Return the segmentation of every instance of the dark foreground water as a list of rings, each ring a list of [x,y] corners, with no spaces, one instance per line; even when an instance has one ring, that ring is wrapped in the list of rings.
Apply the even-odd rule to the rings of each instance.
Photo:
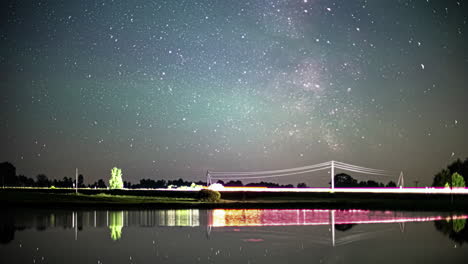
[[[465,221],[468,215],[437,212],[400,212],[390,211],[301,209],[285,210],[258,209],[224,210],[162,210],[108,211],[35,210],[27,209],[3,210],[0,219],[0,263],[224,263],[393,263],[468,263],[468,226]]]

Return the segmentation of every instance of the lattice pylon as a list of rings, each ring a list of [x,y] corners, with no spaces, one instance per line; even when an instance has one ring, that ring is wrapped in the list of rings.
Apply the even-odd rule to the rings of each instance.
[[[402,171],[401,172],[398,179],[397,184],[398,187],[403,188],[404,186],[404,175]]]

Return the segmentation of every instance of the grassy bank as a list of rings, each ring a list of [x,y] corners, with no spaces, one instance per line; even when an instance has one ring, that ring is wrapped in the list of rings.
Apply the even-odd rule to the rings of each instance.
[[[126,207],[141,206],[170,207],[195,206],[201,203],[196,198],[180,197],[167,197],[120,195],[105,194],[103,193],[95,194],[55,193],[24,191],[0,191],[0,203],[12,206],[28,205],[49,206],[101,207]]]
[[[312,208],[343,209],[354,208],[388,210],[405,210],[418,211],[422,210],[435,211],[468,211],[468,196],[456,196],[440,195],[432,196],[416,194],[408,195],[382,194],[320,193],[282,193],[236,192],[222,192],[220,202],[202,202],[197,199],[198,191],[144,190],[82,190],[76,195],[72,189],[30,189],[0,189],[0,203],[9,206],[16,206],[82,207],[103,208],[113,207],[134,208]]]

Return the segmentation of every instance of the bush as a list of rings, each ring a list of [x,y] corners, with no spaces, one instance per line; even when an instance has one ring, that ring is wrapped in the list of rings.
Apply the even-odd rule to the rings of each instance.
[[[211,202],[216,202],[220,200],[221,196],[221,194],[217,191],[206,189],[201,189],[198,194],[198,198],[200,201]]]

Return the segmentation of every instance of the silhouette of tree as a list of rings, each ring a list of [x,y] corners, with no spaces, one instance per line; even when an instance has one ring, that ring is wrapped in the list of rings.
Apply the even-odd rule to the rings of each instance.
[[[386,185],[380,182],[377,182],[373,180],[361,181],[359,182],[355,179],[349,175],[345,173],[340,173],[335,175],[335,187],[343,187],[347,188],[354,187],[396,187],[396,183],[392,181],[391,181]]]
[[[73,186],[74,181],[69,177],[63,177],[63,179],[62,180],[54,181],[54,186],[58,187],[67,188],[72,188]]]
[[[18,175],[17,178],[17,185],[23,187],[31,187],[35,186],[35,184],[34,180],[23,175]]]
[[[232,180],[223,185],[225,186],[229,186],[234,187],[243,186],[243,185],[242,181],[238,180]]]
[[[97,188],[107,188],[107,187],[103,179],[99,179],[97,183]]]
[[[383,187],[383,184],[379,184],[378,182],[371,180],[366,181],[368,182],[361,182],[363,187]]]
[[[15,185],[17,180],[16,175],[16,168],[11,163],[7,162],[2,162],[4,163],[0,163],[0,171],[1,181],[2,186],[13,186]]]
[[[168,186],[178,187],[185,186],[190,186],[192,182],[184,181],[184,180],[180,178],[177,180],[169,180],[167,183]]]
[[[36,176],[36,185],[39,187],[49,187],[50,183],[48,178],[47,176],[43,174],[40,174]]]
[[[104,180],[100,179],[98,181],[94,182],[95,183],[89,185],[90,188],[107,188],[106,184],[105,184]],[[125,187],[125,182],[124,185]]]
[[[78,177],[78,188],[83,188],[85,187],[84,182],[84,176],[81,174],[79,174]]]
[[[261,182],[253,183],[249,183],[244,186],[253,187],[260,187],[277,188],[291,188],[295,187],[291,184],[281,185],[277,183],[270,182],[266,182],[262,181]]]
[[[449,170],[444,169],[435,175],[434,177],[432,186],[435,187],[444,187],[446,183],[450,181],[450,174]]]
[[[335,187],[357,187],[358,185],[357,180],[353,178],[349,175],[345,173],[339,173],[334,176],[334,181]]]
[[[132,188],[154,188],[152,189],[161,188],[166,188],[167,186],[167,182],[164,180],[160,180],[156,181],[151,179],[141,179],[139,184],[132,185]],[[178,184],[181,184],[179,183],[181,182],[177,181]]]
[[[224,181],[220,180],[219,179],[216,183],[223,185],[225,184]]]
[[[307,184],[305,183],[298,183],[297,186],[297,188],[307,188]]]

